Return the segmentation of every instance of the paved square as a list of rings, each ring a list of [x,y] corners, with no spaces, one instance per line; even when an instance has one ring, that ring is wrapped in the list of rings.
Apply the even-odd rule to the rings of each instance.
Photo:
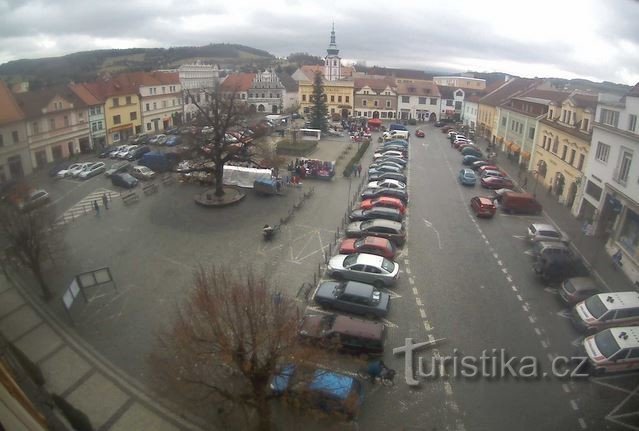
[[[14,344],[25,353],[33,362],[37,362],[56,349],[62,344],[61,338],[46,324],[42,324],[24,336],[18,339]]]
[[[0,319],[0,331],[11,341],[13,341],[21,336],[31,329],[40,324],[42,320],[31,307],[27,307],[26,306],[18,309],[5,317]]]
[[[24,300],[21,295],[17,292],[15,288],[12,288],[0,293],[0,316],[4,316],[13,311],[24,304]]]
[[[158,431],[169,431],[178,430],[180,429],[163,420],[143,406],[137,403],[136,403],[126,410],[126,412],[108,429],[111,431],[149,430]]]
[[[66,391],[91,369],[90,365],[79,355],[69,347],[65,346],[40,364],[42,370],[45,377],[48,390],[55,393],[62,393]]]
[[[103,425],[122,407],[129,397],[110,381],[105,378],[102,374],[96,373],[84,382],[69,395],[66,397],[68,402],[86,414],[90,419],[94,429],[98,429]],[[129,428],[133,430],[137,428]]]

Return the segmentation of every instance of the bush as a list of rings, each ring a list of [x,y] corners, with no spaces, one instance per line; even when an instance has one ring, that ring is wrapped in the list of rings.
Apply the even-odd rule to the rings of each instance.
[[[52,394],[52,398],[55,404],[62,412],[75,431],[95,431],[87,415],[74,407],[63,398],[56,394]]]
[[[368,148],[370,144],[370,140],[365,140],[360,146],[359,150],[357,152],[350,160],[343,170],[343,177],[349,177],[352,175],[354,167],[361,159],[364,154]]]
[[[308,154],[316,148],[318,142],[312,141],[303,141],[301,140],[296,143],[291,142],[289,139],[282,139],[277,144],[277,154],[284,154],[298,156],[304,156]]]
[[[417,123],[416,119],[412,118],[408,120],[408,125],[413,125],[413,126],[417,124]]]

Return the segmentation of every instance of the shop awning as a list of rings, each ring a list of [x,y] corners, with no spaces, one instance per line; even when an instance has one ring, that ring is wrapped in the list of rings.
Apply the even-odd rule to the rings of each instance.
[[[516,153],[520,151],[520,146],[518,144],[512,143],[511,144],[510,148],[513,153]]]
[[[382,120],[378,118],[371,118],[373,119],[369,119],[368,122],[369,125],[379,126],[382,124]]]
[[[133,127],[134,126],[130,123],[128,124],[119,126],[111,128],[109,131],[109,133],[115,132],[128,129],[132,129]]]
[[[521,158],[524,160],[530,160],[530,158],[531,154],[529,152],[525,151],[524,150],[521,154]]]

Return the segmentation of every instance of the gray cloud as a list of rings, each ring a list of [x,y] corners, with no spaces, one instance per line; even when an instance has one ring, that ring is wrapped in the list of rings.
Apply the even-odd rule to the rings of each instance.
[[[463,0],[444,7],[432,2],[401,1],[390,9],[387,3],[373,0],[341,2],[337,1],[276,0],[258,4],[243,0],[228,2],[204,0],[129,0],[125,2],[91,2],[76,0],[0,0],[0,63],[15,59],[59,55],[77,51],[108,47],[105,40],[119,48],[127,46],[164,47],[225,42],[238,43],[266,50],[279,56],[301,51],[323,56],[328,43],[331,22],[335,20],[338,45],[344,58],[366,60],[368,64],[426,69],[432,66],[504,72],[527,76],[576,76],[633,84],[639,80],[639,6],[635,0],[612,0],[605,2],[567,0],[561,16],[551,17],[553,0],[541,0],[520,8],[506,8],[500,3],[481,2],[481,10],[475,1]]]

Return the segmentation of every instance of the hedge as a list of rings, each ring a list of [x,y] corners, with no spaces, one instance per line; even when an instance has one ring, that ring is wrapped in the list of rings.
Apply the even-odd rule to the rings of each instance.
[[[296,156],[304,156],[308,154],[315,149],[317,145],[317,141],[299,141],[293,144],[289,139],[285,139],[277,142],[277,154],[284,154]]]
[[[352,174],[355,164],[359,162],[362,157],[367,150],[370,144],[371,140],[365,140],[360,146],[359,150],[357,152],[350,160],[343,170],[343,176],[348,177]]]

